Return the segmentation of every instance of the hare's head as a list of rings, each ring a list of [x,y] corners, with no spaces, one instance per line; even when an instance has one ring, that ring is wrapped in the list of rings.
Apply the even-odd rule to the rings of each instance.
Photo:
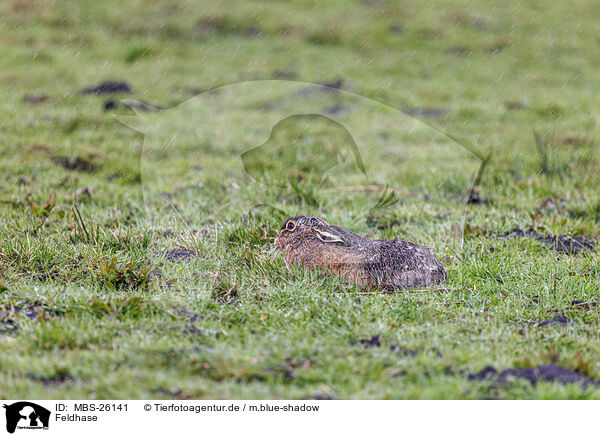
[[[337,227],[329,224],[322,219],[310,216],[297,216],[286,219],[281,229],[275,239],[275,247],[283,251],[290,248],[296,248],[306,241],[312,244],[340,244],[345,245],[344,237]]]

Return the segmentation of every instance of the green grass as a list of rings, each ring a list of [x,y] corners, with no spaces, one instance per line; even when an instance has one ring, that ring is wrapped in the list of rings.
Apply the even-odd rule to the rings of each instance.
[[[436,2],[429,8],[416,1],[240,2],[185,4],[172,0],[87,2],[8,0],[0,5],[0,371],[0,398],[598,398],[600,390],[576,385],[476,382],[466,376],[490,364],[500,369],[556,363],[600,380],[600,317],[597,307],[570,304],[575,300],[598,303],[600,290],[599,254],[561,255],[536,240],[493,237],[517,227],[597,239],[600,219],[599,169],[598,22],[600,7],[591,0],[540,5],[514,1],[490,9],[488,2]],[[442,291],[365,295],[335,278],[297,269],[289,271],[271,243],[284,215],[301,211],[326,215],[328,220],[374,238],[397,237],[432,246],[447,268],[450,279]],[[343,92],[290,94],[278,85],[227,88],[204,95],[202,91],[241,82],[282,77],[308,83],[342,83]],[[146,136],[119,122],[113,115],[133,116],[125,106],[105,112],[104,103],[128,97],[170,110],[121,119],[146,130]],[[134,95],[80,95],[80,89],[110,79],[128,81]],[[534,325],[561,312],[577,323],[564,327]],[[285,114],[312,113],[313,109],[334,111],[339,124],[320,116],[283,119]],[[435,116],[416,110],[420,123],[391,109],[438,109]],[[485,205],[464,204],[474,180]],[[196,255],[173,262],[164,253],[178,247]],[[359,146],[369,180],[357,170],[352,141]],[[389,191],[346,190],[347,186],[387,186]],[[297,158],[289,149],[307,152],[292,173],[286,171]],[[261,201],[268,204],[246,220],[239,217]],[[272,160],[261,160],[262,152],[241,154],[263,144]],[[381,346],[368,347],[356,341],[380,336]],[[477,180],[480,158],[491,156]],[[320,180],[331,159],[339,165]],[[176,133],[171,149],[159,148]],[[372,209],[381,200],[388,206]]]

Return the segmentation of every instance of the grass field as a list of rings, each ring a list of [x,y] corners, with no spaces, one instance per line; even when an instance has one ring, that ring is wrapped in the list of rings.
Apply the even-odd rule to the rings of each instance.
[[[589,0],[534,2],[435,1],[426,6],[414,0],[224,2],[127,1],[5,0],[0,11],[0,398],[169,398],[498,399],[600,398],[599,388],[542,375],[543,367],[589,380],[600,380],[599,256],[592,243],[598,240],[600,151],[599,3]],[[369,295],[335,278],[297,269],[289,271],[271,242],[285,215],[300,212],[325,216],[327,220],[373,238],[400,238],[432,246],[448,271],[449,281],[440,289]],[[105,81],[125,81],[132,92],[94,94],[81,91]],[[557,249],[551,238],[561,235],[568,241],[591,241],[577,253]],[[358,147],[368,178],[357,167],[353,144]],[[504,382],[498,374],[508,368],[518,375]],[[498,375],[484,377],[479,372],[491,364]],[[394,193],[393,201],[378,203],[383,192]],[[139,100],[162,111],[148,108],[122,99]],[[517,374],[536,375],[536,384]]]

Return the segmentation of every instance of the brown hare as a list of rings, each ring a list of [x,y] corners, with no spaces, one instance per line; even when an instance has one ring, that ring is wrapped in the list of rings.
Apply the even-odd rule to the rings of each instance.
[[[362,288],[376,288],[388,290],[407,288],[425,287],[446,281],[447,275],[442,263],[434,256],[431,248],[396,239],[392,240],[373,240],[363,237],[338,226],[331,225],[322,219],[310,216],[295,216],[287,219],[275,239],[275,247],[284,252],[285,262],[289,269],[293,263],[313,269],[326,270],[346,281],[356,284]]]

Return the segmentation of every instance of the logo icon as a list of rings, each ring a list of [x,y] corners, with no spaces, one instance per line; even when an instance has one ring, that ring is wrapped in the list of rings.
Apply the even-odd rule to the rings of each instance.
[[[286,217],[304,214],[332,218],[337,214],[351,217],[354,221],[372,218],[393,222],[395,204],[401,202],[415,204],[422,210],[428,210],[441,198],[456,202],[456,210],[465,209],[474,178],[483,158],[435,128],[396,108],[335,86],[283,80],[259,80],[231,84],[207,90],[172,108],[155,111],[140,110],[138,102],[129,100],[125,102],[137,115],[116,115],[120,122],[144,134],[140,165],[141,186],[148,216],[160,216],[166,209],[190,220],[229,222],[262,212],[268,216]],[[456,216],[457,224],[464,228],[465,211]],[[196,213],[215,206],[216,214]]]
[[[9,433],[14,433],[16,429],[48,429],[50,416],[51,412],[43,407],[31,402],[21,401],[23,402],[17,402],[10,405],[2,405],[6,410],[6,428]]]

